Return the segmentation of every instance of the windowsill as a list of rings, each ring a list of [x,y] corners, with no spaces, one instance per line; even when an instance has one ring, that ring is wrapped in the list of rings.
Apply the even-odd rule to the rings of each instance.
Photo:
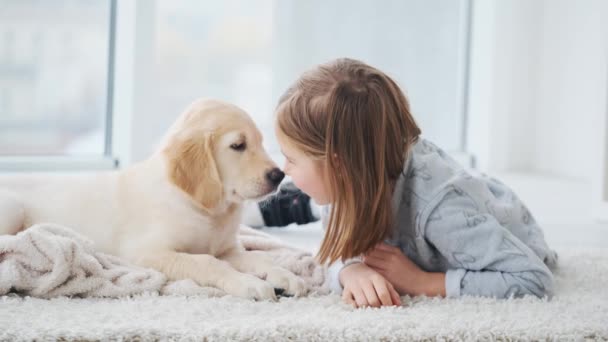
[[[60,171],[80,171],[103,170],[108,170],[115,169],[118,164],[118,160],[108,157],[54,156],[22,156],[18,157],[8,156],[0,156],[0,172],[37,172]]]

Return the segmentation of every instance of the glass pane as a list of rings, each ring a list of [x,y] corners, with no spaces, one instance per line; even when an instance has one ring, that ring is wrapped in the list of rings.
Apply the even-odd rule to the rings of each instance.
[[[47,1],[25,0],[0,0],[0,155],[73,155],[102,156],[105,152],[107,81],[110,11],[110,1],[94,0],[61,0]]]
[[[271,115],[275,100],[272,92],[273,76],[273,24],[274,0],[254,0],[205,1],[189,0],[181,1],[157,0],[157,45],[156,50],[158,86],[161,96],[156,97],[155,115],[162,115],[166,116],[165,126],[193,100],[200,97],[210,97],[217,98],[237,104],[250,113],[263,131],[267,145],[274,146],[271,140]]]
[[[461,76],[463,69],[462,49],[466,48],[461,29],[464,19],[462,8],[464,1],[442,0],[388,0],[379,2],[368,0],[335,0],[331,1],[311,0],[240,0],[205,2],[194,0],[158,0],[156,56],[158,84],[160,96],[156,97],[155,115],[174,118],[189,102],[200,96],[221,98],[241,106],[251,114],[263,131],[270,151],[276,153],[277,147],[272,128],[272,114],[279,96],[300,73],[316,64],[338,57],[348,57],[360,59],[373,65],[393,76],[410,98],[413,111],[425,134],[449,150],[458,150],[462,147],[463,132],[462,89],[464,82]]]

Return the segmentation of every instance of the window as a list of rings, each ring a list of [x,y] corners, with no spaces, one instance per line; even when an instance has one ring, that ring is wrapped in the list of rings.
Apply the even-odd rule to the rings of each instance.
[[[0,153],[0,171],[7,167],[2,161],[11,156],[53,156],[72,160],[80,158],[110,158],[119,158],[122,166],[147,157],[170,125],[189,103],[199,97],[219,98],[236,104],[249,112],[263,132],[268,150],[273,154],[279,154],[272,127],[272,116],[278,97],[300,73],[317,64],[339,57],[357,58],[376,66],[393,77],[409,96],[413,112],[425,135],[450,151],[462,151],[464,146],[466,70],[468,43],[468,0],[388,0],[380,2],[365,0],[337,0],[329,2],[318,0],[229,0],[223,1],[173,0],[139,1],[96,0],[58,0],[51,2],[31,0],[0,0]]]
[[[106,141],[109,133],[107,122],[109,118],[107,104],[110,18],[111,14],[111,0],[63,0],[45,1],[23,0],[0,0],[0,92],[0,157],[50,156],[102,158],[108,154]]]
[[[156,18],[156,58],[158,86],[154,116],[160,115],[158,127],[165,127],[194,99],[200,97],[215,97],[235,103],[249,112],[263,131],[269,150],[274,153],[278,150],[272,129],[272,114],[277,100],[284,89],[303,71],[319,63],[338,57],[350,57],[360,59],[377,67],[394,77],[409,97],[414,114],[426,135],[448,150],[462,151],[464,144],[464,98],[467,42],[468,1],[439,0],[425,1],[410,0],[374,1],[364,0],[308,1],[290,0],[239,0],[204,2],[196,0],[158,0]]]

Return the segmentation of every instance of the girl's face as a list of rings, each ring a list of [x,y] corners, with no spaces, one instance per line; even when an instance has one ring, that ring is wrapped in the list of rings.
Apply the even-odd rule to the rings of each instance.
[[[285,156],[286,160],[283,170],[286,174],[290,176],[296,186],[313,199],[318,205],[326,205],[330,202],[326,185],[325,178],[320,162],[312,159],[299,150],[286,143],[279,133],[277,139],[281,148],[282,154]]]

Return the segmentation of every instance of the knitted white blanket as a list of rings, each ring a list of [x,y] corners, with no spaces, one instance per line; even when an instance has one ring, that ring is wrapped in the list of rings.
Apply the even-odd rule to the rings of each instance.
[[[80,297],[120,297],[149,292],[172,295],[200,295],[212,297],[222,296],[226,294],[219,289],[199,286],[192,280],[184,280],[169,282],[163,274],[154,270],[136,266],[117,257],[98,252],[91,241],[66,227],[52,224],[42,224],[31,227],[15,236],[0,235],[0,296],[12,292],[33,297],[48,298],[61,296]],[[293,248],[284,244],[279,240],[267,234],[243,226],[239,237],[247,250],[265,250],[273,257],[277,264],[290,270],[304,279],[312,293],[324,294],[329,292],[325,279],[323,267],[316,263],[310,253]]]

